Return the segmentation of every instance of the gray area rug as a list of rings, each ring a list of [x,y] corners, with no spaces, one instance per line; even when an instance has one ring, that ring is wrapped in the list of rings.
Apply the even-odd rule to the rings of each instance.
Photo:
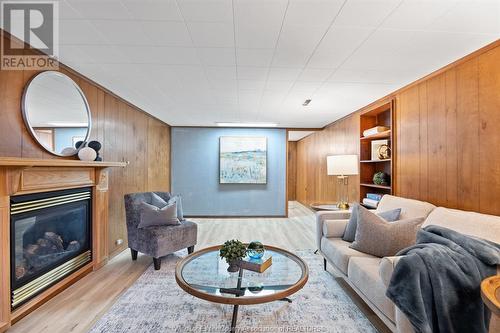
[[[194,297],[186,293],[177,285],[174,275],[176,261],[188,254],[184,250],[163,258],[160,271],[155,271],[151,265],[146,271],[117,301],[89,332],[96,333],[196,332],[229,332],[233,306],[228,305],[214,304]],[[290,297],[294,303],[274,302],[258,305],[240,306],[237,328],[238,332],[378,332],[335,280],[333,276],[323,270],[322,257],[308,250],[295,252],[308,264],[310,271],[309,280],[303,289]]]

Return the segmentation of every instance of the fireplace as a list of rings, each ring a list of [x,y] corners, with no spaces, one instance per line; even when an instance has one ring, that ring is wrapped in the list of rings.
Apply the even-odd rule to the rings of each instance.
[[[92,260],[91,243],[92,208],[91,206],[92,188],[79,188],[67,190],[14,196],[10,199],[11,225],[11,305],[12,310],[23,304]]]

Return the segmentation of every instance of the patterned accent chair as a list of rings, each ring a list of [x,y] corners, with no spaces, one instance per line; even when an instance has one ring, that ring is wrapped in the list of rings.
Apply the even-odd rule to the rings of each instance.
[[[197,240],[197,224],[188,220],[181,221],[181,225],[167,226],[157,226],[145,228],[137,228],[140,222],[141,202],[152,203],[152,192],[145,192],[139,193],[126,194],[124,197],[125,202],[128,245],[131,251],[132,260],[136,260],[138,252],[151,256],[153,259],[155,270],[159,270],[161,265],[161,257],[162,257],[184,248],[188,248],[188,253],[193,253]],[[153,192],[168,202],[171,196],[169,192]]]

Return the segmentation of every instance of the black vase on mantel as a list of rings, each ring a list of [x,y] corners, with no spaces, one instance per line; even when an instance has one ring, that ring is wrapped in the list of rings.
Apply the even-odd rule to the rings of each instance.
[[[101,150],[102,146],[100,142],[96,141],[91,141],[86,145],[96,151],[97,155],[95,161],[102,161],[102,157],[100,156],[99,151]]]

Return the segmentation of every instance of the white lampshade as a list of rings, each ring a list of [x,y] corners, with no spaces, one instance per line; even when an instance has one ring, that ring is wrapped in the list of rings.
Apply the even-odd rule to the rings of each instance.
[[[346,176],[349,175],[357,175],[359,172],[358,155],[334,155],[332,156],[327,156],[327,174],[330,175]]]

